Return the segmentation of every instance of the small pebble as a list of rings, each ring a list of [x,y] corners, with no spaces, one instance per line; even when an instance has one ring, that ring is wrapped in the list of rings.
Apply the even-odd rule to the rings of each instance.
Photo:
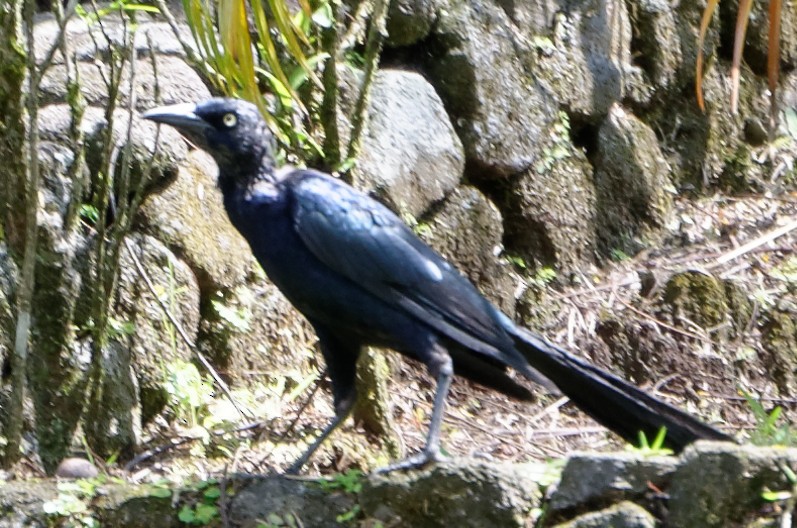
[[[92,463],[85,459],[81,458],[69,457],[71,458],[65,458],[59,465],[55,473],[56,477],[72,479],[85,478],[92,478],[98,475],[98,470]]]

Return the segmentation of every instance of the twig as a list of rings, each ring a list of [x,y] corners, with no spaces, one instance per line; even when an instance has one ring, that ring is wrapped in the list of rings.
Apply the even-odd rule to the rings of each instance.
[[[176,319],[157,293],[155,288],[151,280],[134,250],[130,241],[127,239],[124,239],[125,246],[132,258],[138,274],[144,281],[148,289],[183,341],[194,353],[199,360],[211,375],[214,380],[222,390],[233,406],[243,418],[251,418],[254,416],[249,412],[244,412],[232,394],[228,386],[210,363],[200,351],[186,333],[182,326]]]
[[[184,40],[180,31],[176,20],[164,0],[154,0],[156,6],[164,16],[174,35],[182,47],[187,60],[195,66],[201,69],[208,79],[214,78],[215,74],[208,68],[207,63],[203,58],[197,56],[189,43]]]
[[[277,444],[282,443],[293,430],[306,409],[312,401],[320,386],[320,380],[326,375],[327,371],[324,370],[319,378],[316,379],[313,389],[296,413],[293,419],[284,432],[280,436],[269,451],[262,457],[257,466],[262,466],[266,460],[272,455]]]
[[[797,219],[795,219],[785,225],[775,229],[737,248],[720,256],[716,261],[718,265],[722,265],[743,255],[751,251],[788,233],[793,230],[797,229]]]
[[[386,31],[385,24],[390,0],[375,0],[374,8],[365,48],[365,59],[366,63],[363,82],[358,99],[355,106],[352,122],[352,131],[347,154],[347,159],[356,159],[360,153],[362,139],[368,116],[368,105],[370,98],[370,90],[378,67],[379,59]]]
[[[642,318],[653,322],[660,326],[678,334],[698,340],[702,342],[707,342],[715,346],[718,345],[706,336],[701,336],[692,332],[687,331],[668,324],[634,307],[625,301],[618,298],[617,300],[626,308],[630,310]]]
[[[188,436],[178,439],[170,439],[168,443],[149,449],[138,455],[125,465],[123,469],[125,472],[129,472],[139,464],[147,460],[177,447],[193,442],[202,438],[199,436]],[[220,436],[230,433],[237,433],[249,431],[263,426],[263,422],[252,422],[231,430],[221,430],[209,431],[212,436]]]

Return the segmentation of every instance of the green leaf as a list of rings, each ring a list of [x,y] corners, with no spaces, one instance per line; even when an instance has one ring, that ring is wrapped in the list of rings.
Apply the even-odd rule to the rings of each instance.
[[[219,511],[217,506],[213,505],[203,504],[197,504],[195,512],[195,522],[199,524],[205,524],[209,523],[212,519],[219,515]]]
[[[203,497],[208,500],[216,500],[221,496],[221,492],[219,486],[214,486],[204,490]]]
[[[324,29],[330,28],[334,22],[332,8],[330,4],[325,2],[317,9],[312,13],[311,19],[316,25]]]
[[[761,495],[764,500],[772,502],[787,500],[793,495],[790,491],[775,491],[765,490]]]
[[[149,496],[157,498],[170,498],[172,495],[172,490],[168,488],[159,486],[151,489]]]
[[[193,523],[196,517],[192,508],[192,507],[187,504],[183,506],[178,514],[178,518],[181,522],[189,524]]]

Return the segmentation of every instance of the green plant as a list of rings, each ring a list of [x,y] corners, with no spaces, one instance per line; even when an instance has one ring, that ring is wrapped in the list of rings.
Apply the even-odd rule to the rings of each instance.
[[[547,284],[551,282],[556,279],[557,275],[556,270],[548,266],[544,266],[539,268],[535,274],[534,281],[543,284]]]
[[[766,446],[777,445],[794,446],[797,442],[797,436],[789,424],[782,424],[778,425],[783,409],[779,406],[774,407],[770,412],[766,410],[760,400],[756,398],[750,393],[744,390],[739,390],[747,402],[753,414],[756,424],[755,428],[750,434],[750,442],[755,445]]]
[[[89,24],[93,24],[97,22],[102,18],[115,13],[125,13],[129,15],[133,15],[137,12],[154,13],[161,12],[157,7],[149,5],[131,2],[127,0],[115,0],[99,8],[97,8],[90,11],[86,10],[82,5],[76,5],[75,10],[76,14],[82,19]]]
[[[45,502],[42,506],[44,513],[49,517],[60,520],[58,525],[72,528],[99,528],[100,524],[91,514],[89,507],[90,503],[97,493],[98,486],[105,481],[103,477],[94,479],[80,479],[69,482],[61,482],[57,484],[58,496],[54,499]]]
[[[766,501],[771,502],[777,502],[782,504],[782,510],[780,526],[787,527],[793,526],[791,521],[797,502],[797,475],[787,464],[781,464],[780,467],[787,479],[791,487],[786,490],[772,491],[765,487],[760,496]]]
[[[298,91],[310,79],[316,87],[321,85],[315,72],[329,55],[319,49],[319,32],[333,24],[331,7],[327,1],[316,2],[314,7],[306,0],[300,1],[300,11],[292,16],[283,0],[250,1],[240,0],[183,0],[184,10],[208,78],[219,91],[227,95],[241,97],[257,104],[272,129],[282,142],[300,150],[322,151],[305,126],[310,122],[302,119],[310,116]],[[261,94],[261,85],[267,85],[274,96],[268,103]],[[252,40],[249,25],[250,19],[254,24],[256,40]]]
[[[356,469],[350,469],[345,472],[336,475],[330,479],[318,481],[320,488],[325,491],[342,491],[349,494],[359,494],[362,489],[363,473]]]
[[[214,392],[212,382],[209,377],[201,375],[194,364],[183,361],[177,361],[165,366],[166,377],[165,390],[169,394],[171,406],[177,418],[184,421],[189,429],[202,425],[201,420],[208,412],[208,406],[212,400]]]
[[[361,511],[361,507],[358,505],[354,505],[351,509],[347,511],[336,516],[336,522],[341,523],[348,523],[353,521],[360,515]]]
[[[661,427],[652,442],[649,441],[645,433],[641,431],[638,434],[639,445],[630,447],[631,450],[646,455],[670,455],[674,453],[671,449],[664,447],[664,443],[667,431],[666,427]]]
[[[629,260],[631,257],[626,253],[622,250],[617,248],[612,248],[610,251],[610,257],[612,261],[617,262],[621,262]]]
[[[212,299],[211,304],[219,318],[230,324],[235,330],[242,332],[246,332],[250,330],[249,322],[251,319],[252,314],[247,308],[243,307],[237,308],[237,309],[226,304],[221,300]]]
[[[221,490],[216,479],[210,479],[197,483],[194,487],[195,491],[201,494],[194,503],[188,504],[184,504],[178,513],[178,519],[185,524],[198,525],[207,525],[220,515],[219,510],[218,501],[221,496]]]

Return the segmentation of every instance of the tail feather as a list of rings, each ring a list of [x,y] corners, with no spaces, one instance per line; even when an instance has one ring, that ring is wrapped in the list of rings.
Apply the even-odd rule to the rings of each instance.
[[[729,436],[688,414],[656,398],[613,374],[598,368],[522,328],[513,325],[508,331],[515,341],[516,347],[534,368],[548,378],[581,409],[600,423],[630,442],[636,443],[640,430],[649,438],[655,437],[661,427],[666,427],[665,445],[676,451],[680,451],[689,444],[699,439],[734,441]]]

